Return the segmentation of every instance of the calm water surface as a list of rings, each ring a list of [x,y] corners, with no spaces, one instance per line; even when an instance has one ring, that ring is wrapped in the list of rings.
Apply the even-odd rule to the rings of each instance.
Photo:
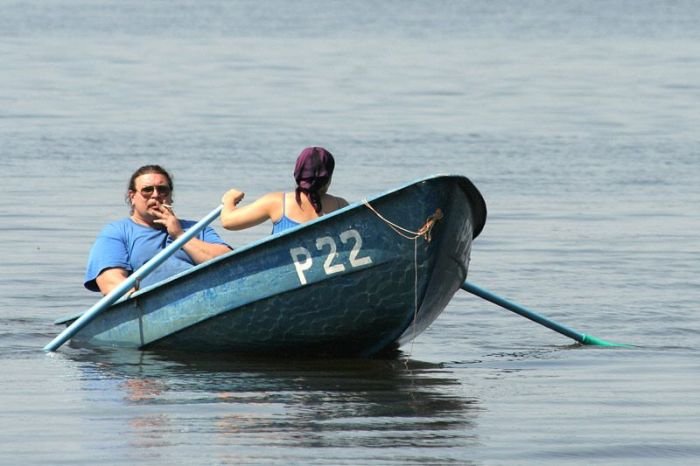
[[[51,2],[0,1],[0,258],[0,412],[0,464],[581,464],[691,464],[700,460],[700,350],[700,209],[700,111],[700,9],[692,1],[374,2],[134,2],[64,0]],[[337,157],[334,192],[354,201],[432,173],[466,174],[480,188],[490,209],[486,227],[473,246],[470,280],[578,330],[637,347],[609,349],[580,346],[549,330],[460,291],[433,325],[393,358],[369,360],[280,360],[83,349],[65,346],[50,357],[40,350],[58,333],[54,318],[89,308],[99,297],[81,288],[83,269],[92,240],[104,223],[127,214],[122,195],[130,173],[142,163],[161,163],[175,173],[175,206],[180,216],[197,219],[212,210],[229,186],[246,190],[249,200],[269,190],[290,189],[293,160],[303,146],[326,145]],[[219,231],[235,247],[268,233],[268,225],[238,233]]]

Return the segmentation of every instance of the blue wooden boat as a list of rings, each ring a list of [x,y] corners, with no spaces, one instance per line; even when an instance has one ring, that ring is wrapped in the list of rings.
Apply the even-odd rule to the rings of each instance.
[[[396,348],[416,337],[438,317],[466,278],[472,241],[484,228],[487,207],[477,188],[464,176],[437,175],[428,177],[353,204],[315,220],[240,248],[133,294],[113,304],[73,336],[71,344],[127,347],[141,349],[266,354],[308,353],[330,355],[367,356]],[[80,314],[58,319],[56,324],[67,325],[79,318]]]

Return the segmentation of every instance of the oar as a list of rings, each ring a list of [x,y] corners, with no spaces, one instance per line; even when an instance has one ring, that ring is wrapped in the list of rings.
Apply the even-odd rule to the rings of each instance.
[[[558,323],[524,307],[509,301],[466,280],[461,286],[462,289],[484,299],[507,309],[579,342],[588,345],[626,347],[631,345],[622,344],[606,341],[596,337],[579,332]]]
[[[136,284],[137,282],[145,277],[184,245],[184,244],[195,236],[218,216],[223,206],[219,206],[190,228],[183,234],[132,274],[124,281],[110,292],[83,314],[48,344],[44,348],[45,351],[54,351],[67,341],[104,310],[114,303]]]

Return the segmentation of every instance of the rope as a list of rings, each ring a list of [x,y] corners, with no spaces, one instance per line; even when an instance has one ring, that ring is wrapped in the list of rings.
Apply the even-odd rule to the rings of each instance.
[[[403,227],[389,220],[383,216],[365,199],[363,202],[368,208],[398,234],[403,237],[410,240],[415,240],[422,235],[427,242],[431,242],[431,232],[436,222],[444,217],[441,209],[437,208],[434,214],[428,217],[425,224],[417,231],[413,231]]]
[[[433,228],[438,221],[443,218],[443,211],[439,208],[436,209],[435,213],[429,216],[423,226],[417,231],[413,231],[403,227],[389,220],[383,216],[364,198],[363,202],[365,206],[399,235],[409,240],[414,241],[414,304],[412,328],[413,334],[411,340],[411,354],[416,336],[416,326],[418,306],[418,296],[417,292],[418,284],[418,243],[417,239],[423,237],[427,242],[431,242],[431,233]]]

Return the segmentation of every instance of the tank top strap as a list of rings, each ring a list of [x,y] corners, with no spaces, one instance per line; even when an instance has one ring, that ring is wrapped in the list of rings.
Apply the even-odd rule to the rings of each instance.
[[[282,215],[278,221],[273,223],[272,233],[278,233],[285,230],[296,226],[300,224],[300,222],[297,222],[291,219],[286,216],[286,193],[282,193],[283,210]]]

